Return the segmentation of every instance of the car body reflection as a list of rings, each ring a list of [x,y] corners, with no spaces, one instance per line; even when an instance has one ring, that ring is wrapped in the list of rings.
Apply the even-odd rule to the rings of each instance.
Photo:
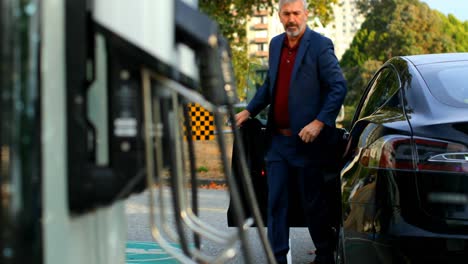
[[[439,54],[399,57],[389,60],[376,73],[368,85],[357,108],[352,123],[344,167],[341,172],[343,220],[338,250],[338,263],[466,263],[468,259],[468,87],[465,78],[468,74],[468,53]]]

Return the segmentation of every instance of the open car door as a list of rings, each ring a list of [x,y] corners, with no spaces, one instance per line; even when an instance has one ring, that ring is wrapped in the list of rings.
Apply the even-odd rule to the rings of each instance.
[[[234,140],[233,144],[242,144],[242,148],[245,154],[248,169],[262,218],[264,223],[267,224],[268,193],[267,178],[267,174],[265,166],[265,155],[267,150],[269,138],[266,129],[266,125],[258,119],[253,118],[246,121],[240,128],[240,135],[241,143]],[[242,200],[242,206],[245,210],[244,214],[246,218],[254,218],[249,205],[252,202],[247,200],[246,190],[240,176],[242,172],[240,169],[240,162],[234,146],[232,158],[232,167],[233,175],[239,189]],[[297,191],[289,191],[291,204],[289,217],[290,227],[305,227],[305,224],[303,212]],[[236,226],[233,220],[233,207],[230,202],[227,213],[228,223],[229,226]],[[292,176],[290,186],[291,190],[297,189],[297,182]]]

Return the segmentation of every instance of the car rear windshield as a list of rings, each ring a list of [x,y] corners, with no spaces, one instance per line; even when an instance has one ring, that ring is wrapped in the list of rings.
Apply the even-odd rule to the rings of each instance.
[[[464,61],[465,62],[448,62],[442,63],[421,65],[418,67],[429,88],[430,92],[440,101],[446,104],[459,107],[468,107],[468,62]]]

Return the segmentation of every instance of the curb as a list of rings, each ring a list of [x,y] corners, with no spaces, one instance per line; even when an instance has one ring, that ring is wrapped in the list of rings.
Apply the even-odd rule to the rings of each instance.
[[[226,179],[219,179],[201,178],[197,178],[197,187],[205,186],[209,186],[210,184],[223,185],[227,185],[227,183]],[[168,184],[168,180],[166,177],[164,180],[164,185],[166,185]],[[187,183],[186,184],[190,185],[190,180],[189,180],[185,182]]]
[[[209,184],[213,183],[217,185],[221,185],[226,184],[226,180],[224,179],[197,179],[197,183],[198,187],[205,185],[211,185]]]

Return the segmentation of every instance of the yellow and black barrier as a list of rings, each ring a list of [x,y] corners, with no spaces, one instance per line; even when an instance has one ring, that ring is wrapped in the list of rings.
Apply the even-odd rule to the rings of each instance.
[[[191,120],[191,135],[193,140],[214,140],[214,133],[215,127],[214,122],[214,118],[213,114],[205,109],[197,103],[188,104],[189,113]],[[187,136],[187,128],[185,128],[186,134]]]

